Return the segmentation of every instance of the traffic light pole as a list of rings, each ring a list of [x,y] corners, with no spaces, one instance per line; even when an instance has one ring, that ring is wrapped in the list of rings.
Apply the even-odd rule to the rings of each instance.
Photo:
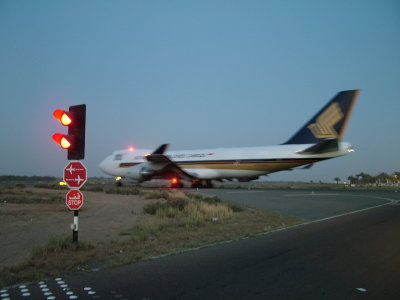
[[[85,137],[86,115],[86,104],[79,105],[70,106],[68,112],[60,109],[58,109],[53,112],[53,116],[64,126],[68,126],[68,134],[55,133],[52,137],[55,142],[61,146],[61,148],[68,150],[67,159],[71,161],[64,170],[64,174],[63,178],[70,189],[66,196],[66,203],[69,208],[74,211],[73,224],[70,225],[73,232],[73,243],[78,243],[79,209],[83,203],[83,196],[79,190],[80,187],[86,182],[87,174],[86,167],[78,161],[84,159],[85,153]]]
[[[79,217],[79,210],[74,210],[74,222],[71,227],[72,227],[73,233],[73,242],[76,243],[78,242],[78,233]]]

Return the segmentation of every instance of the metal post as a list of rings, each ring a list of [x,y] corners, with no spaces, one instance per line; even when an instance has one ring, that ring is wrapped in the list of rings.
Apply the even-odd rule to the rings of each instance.
[[[73,242],[76,243],[78,242],[78,223],[79,225],[78,220],[79,210],[74,210],[74,216],[73,233]]]

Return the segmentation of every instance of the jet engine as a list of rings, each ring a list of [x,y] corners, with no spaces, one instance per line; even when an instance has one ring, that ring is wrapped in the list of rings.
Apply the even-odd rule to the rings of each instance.
[[[126,176],[127,177],[134,179],[138,181],[144,181],[151,180],[153,176],[160,172],[164,169],[167,164],[165,163],[159,163],[155,164],[151,162],[145,162],[136,165],[129,168],[127,173]]]
[[[138,181],[143,181],[150,180],[157,171],[149,169],[145,164],[138,164],[138,165],[130,167],[127,173],[126,177],[128,177],[134,179]]]

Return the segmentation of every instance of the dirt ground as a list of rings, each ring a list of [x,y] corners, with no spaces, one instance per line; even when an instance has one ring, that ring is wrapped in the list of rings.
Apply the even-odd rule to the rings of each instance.
[[[51,235],[72,234],[69,224],[73,223],[73,211],[69,210],[65,204],[65,200],[56,201],[52,203],[24,203],[18,204],[6,202],[2,200],[0,204],[0,268],[14,264],[21,260],[28,255],[33,247],[46,243]],[[79,214],[79,240],[98,243],[124,238],[119,234],[125,229],[131,228],[146,216],[142,213],[144,205],[156,200],[147,200],[139,196],[106,194],[104,193],[83,191],[84,197],[84,205]],[[66,190],[53,190],[29,188],[23,189],[33,193],[46,193],[59,195],[60,199],[65,199]]]

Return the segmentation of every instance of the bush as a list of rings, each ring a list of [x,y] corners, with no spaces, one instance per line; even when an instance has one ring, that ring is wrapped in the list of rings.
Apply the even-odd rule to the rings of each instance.
[[[46,245],[36,247],[32,250],[31,255],[32,259],[46,258],[49,255],[53,253],[60,253],[72,250],[80,250],[84,251],[89,250],[95,248],[92,244],[85,242],[73,243],[71,236],[61,235],[59,236],[55,235],[50,237]]]
[[[147,199],[164,199],[168,200],[170,197],[170,193],[167,192],[167,191],[157,190],[159,191],[150,192],[144,197]]]
[[[158,209],[160,209],[162,207],[163,203],[159,202],[154,202],[156,203],[150,203],[146,205],[145,206],[143,210],[145,214],[155,215]]]
[[[107,194],[112,194],[129,195],[141,195],[145,194],[145,192],[139,189],[123,189],[120,188],[116,189],[110,189],[104,192]]]
[[[171,217],[175,217],[178,212],[183,210],[188,204],[188,200],[184,198],[175,198],[171,200],[167,200],[167,202],[159,202],[151,203],[147,204],[144,208],[144,212],[147,214],[154,215]]]

